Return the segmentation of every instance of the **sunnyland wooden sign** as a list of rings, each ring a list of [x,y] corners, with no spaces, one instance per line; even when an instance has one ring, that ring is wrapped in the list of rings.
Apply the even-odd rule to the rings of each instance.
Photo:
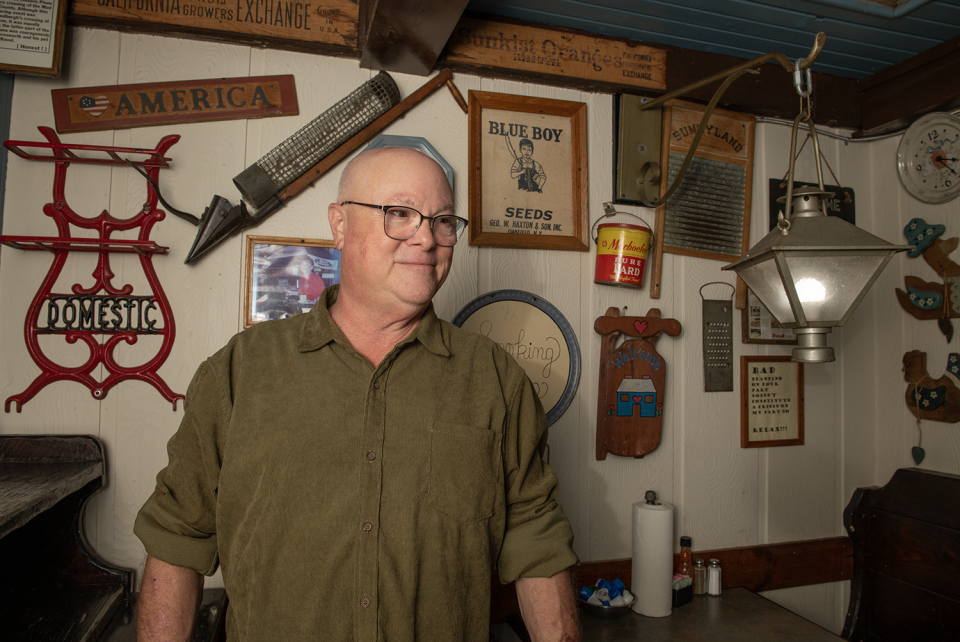
[[[666,51],[654,48],[602,37],[468,18],[462,18],[448,41],[446,60],[455,63],[522,71],[659,90],[666,89]]]
[[[51,91],[57,132],[61,133],[131,128],[166,124],[256,118],[298,114],[298,105],[293,75],[270,76],[181,81],[59,89]]]
[[[102,26],[110,27],[110,21],[122,21],[127,25],[134,23],[143,26],[146,32],[151,25],[176,25],[194,30],[261,37],[292,42],[323,44],[357,48],[358,4],[345,0],[71,0],[71,15],[86,18],[81,24],[98,26],[96,18],[108,21]]]

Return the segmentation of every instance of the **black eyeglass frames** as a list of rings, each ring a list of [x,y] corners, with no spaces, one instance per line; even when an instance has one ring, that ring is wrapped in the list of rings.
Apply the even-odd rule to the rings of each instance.
[[[415,235],[424,219],[428,220],[433,238],[438,245],[447,247],[454,246],[461,236],[467,224],[467,220],[453,215],[444,214],[432,217],[426,216],[411,207],[394,205],[379,205],[350,201],[343,201],[340,205],[352,204],[382,210],[384,214],[384,232],[390,238],[401,241],[409,239]]]

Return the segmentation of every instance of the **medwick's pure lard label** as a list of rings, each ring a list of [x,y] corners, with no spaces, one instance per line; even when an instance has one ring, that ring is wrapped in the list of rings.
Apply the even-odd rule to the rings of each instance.
[[[651,232],[649,228],[637,225],[623,224],[600,224],[598,228],[597,251],[595,271],[595,283],[640,288],[642,284],[645,263],[650,245]]]

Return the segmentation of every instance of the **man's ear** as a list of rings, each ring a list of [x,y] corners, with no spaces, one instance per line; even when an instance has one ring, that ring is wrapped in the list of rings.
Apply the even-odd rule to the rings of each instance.
[[[335,203],[331,203],[328,208],[328,217],[336,250],[342,250],[344,241],[345,214],[339,204]]]

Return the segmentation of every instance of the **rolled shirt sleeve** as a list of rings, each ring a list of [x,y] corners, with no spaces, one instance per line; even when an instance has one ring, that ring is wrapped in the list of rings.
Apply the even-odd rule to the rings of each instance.
[[[573,535],[569,522],[556,500],[558,481],[555,473],[543,459],[546,442],[546,421],[543,409],[529,379],[523,374],[518,384],[507,414],[504,435],[505,488],[507,509],[505,537],[497,563],[498,572],[501,582],[509,583],[520,577],[550,577],[577,563],[578,559],[572,548]]]
[[[221,443],[229,412],[223,403],[231,398],[228,387],[208,360],[197,371],[187,391],[184,417],[179,428],[167,444],[169,463],[157,476],[156,490],[141,509],[135,521],[134,532],[142,542],[150,556],[172,565],[193,569],[205,575],[212,575],[217,569],[219,561],[216,528],[217,489],[222,458]]]

